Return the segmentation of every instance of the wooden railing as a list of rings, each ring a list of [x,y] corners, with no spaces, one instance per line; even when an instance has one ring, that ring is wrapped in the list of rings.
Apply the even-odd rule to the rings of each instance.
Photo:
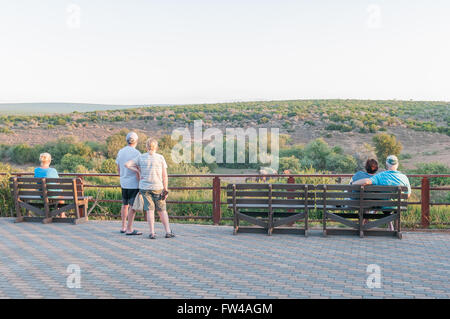
[[[178,201],[168,200],[167,204],[195,204],[212,205],[211,216],[171,216],[171,218],[180,219],[212,219],[214,224],[219,224],[222,219],[222,215],[221,206],[226,204],[226,201],[222,201],[221,196],[221,190],[227,187],[222,185],[223,178],[239,178],[248,179],[246,178],[286,179],[287,183],[295,183],[295,178],[335,178],[337,183],[341,183],[343,178],[351,178],[353,174],[298,174],[282,175],[278,174],[270,175],[246,174],[198,174],[194,175],[182,174],[172,174],[168,176],[170,186],[170,178],[203,178],[212,180],[212,186],[202,187],[169,187],[172,191],[181,190],[212,190],[211,201]],[[450,206],[448,202],[430,202],[430,191],[450,191],[450,186],[430,187],[430,179],[441,177],[450,178],[450,174],[412,174],[407,176],[410,178],[421,178],[421,186],[412,188],[421,190],[421,200],[418,202],[408,202],[409,205],[421,205],[421,228],[428,228],[430,225],[430,206]],[[117,177],[120,175],[114,174],[86,173],[60,173],[60,177],[71,176],[83,179],[87,177]],[[84,187],[101,188],[119,188],[121,185],[93,185],[85,183]],[[120,203],[122,200],[98,199],[98,202],[115,202]],[[34,173],[11,173],[11,175],[20,176],[29,176]],[[1,176],[7,173],[0,173]],[[450,207],[448,213],[450,215]]]

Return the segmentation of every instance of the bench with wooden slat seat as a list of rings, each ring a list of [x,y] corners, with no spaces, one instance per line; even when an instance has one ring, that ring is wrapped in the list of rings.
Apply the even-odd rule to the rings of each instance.
[[[402,238],[400,220],[402,211],[406,211],[408,194],[406,194],[407,188],[402,186],[378,186],[370,185],[366,186],[350,185],[318,185],[316,188],[316,208],[323,211],[323,232],[324,236],[329,234],[352,233],[359,234],[360,238],[365,235],[392,235]],[[349,227],[345,228],[327,228],[327,221],[329,220],[340,223]],[[393,221],[395,230],[391,231],[374,228],[387,224]],[[363,220],[368,220],[369,222],[364,224]]]
[[[84,196],[84,188],[81,179],[77,178],[72,179],[68,178],[40,178],[18,177],[11,177],[10,182],[15,204],[16,216],[16,222],[31,221],[40,221],[44,223],[57,222],[72,222],[76,224],[87,221],[87,213],[88,201],[90,197]],[[63,218],[59,216],[63,213],[68,214],[70,217]],[[22,215],[22,210],[25,210],[27,216]]]
[[[286,228],[279,231],[288,232],[299,232],[307,236],[308,234],[308,210],[314,208],[314,193],[309,191],[314,189],[314,185],[293,184],[229,184],[227,187],[227,206],[233,209],[234,221],[234,235],[239,231],[245,231],[264,230],[270,235],[279,226],[291,224],[300,220],[304,221],[304,229]],[[243,220],[259,227],[240,227],[240,220]]]

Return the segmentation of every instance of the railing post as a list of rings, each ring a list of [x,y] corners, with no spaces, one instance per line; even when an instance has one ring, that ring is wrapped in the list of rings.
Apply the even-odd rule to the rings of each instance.
[[[289,176],[287,180],[287,183],[290,184],[295,184],[295,178],[293,176]],[[291,227],[294,226],[295,222],[291,222],[293,223],[291,223],[287,225]],[[292,209],[288,209],[288,212],[294,212],[294,210]],[[294,197],[287,197],[287,199],[294,199]],[[294,191],[292,190],[287,190],[290,191]]]
[[[215,176],[213,180],[213,186],[212,195],[213,205],[212,203],[213,209],[213,216],[212,216],[214,225],[218,225],[220,223],[221,217],[221,185],[220,178],[216,176]]]
[[[423,177],[422,179],[421,188],[421,220],[422,228],[428,228],[430,224],[430,185],[429,181],[427,177]]]

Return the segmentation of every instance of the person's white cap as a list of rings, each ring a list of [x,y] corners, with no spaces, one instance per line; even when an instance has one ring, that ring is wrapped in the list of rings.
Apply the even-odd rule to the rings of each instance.
[[[397,165],[399,162],[397,156],[393,155],[389,155],[386,159],[386,164],[393,166],[393,165]]]
[[[126,137],[126,140],[128,144],[134,144],[138,139],[138,135],[134,132],[129,132]]]

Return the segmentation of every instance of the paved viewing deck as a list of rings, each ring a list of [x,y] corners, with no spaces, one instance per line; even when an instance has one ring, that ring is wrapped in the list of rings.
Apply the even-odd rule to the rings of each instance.
[[[450,298],[450,233],[433,233],[405,232],[402,240],[386,237],[330,236],[324,239],[319,232],[314,232],[307,238],[300,235],[276,234],[270,237],[264,234],[241,234],[233,236],[231,227],[184,224],[172,224],[177,238],[165,239],[161,224],[157,223],[157,240],[149,240],[147,224],[143,222],[136,222],[136,229],[143,231],[144,236],[126,236],[119,233],[120,223],[116,221],[90,221],[82,225],[26,223],[15,224],[11,218],[0,218],[0,298],[335,298]],[[366,267],[371,264],[379,265],[381,272],[381,288],[368,288],[366,282],[369,274]],[[79,265],[81,288],[67,288],[67,280],[70,275],[67,271],[68,265]]]

